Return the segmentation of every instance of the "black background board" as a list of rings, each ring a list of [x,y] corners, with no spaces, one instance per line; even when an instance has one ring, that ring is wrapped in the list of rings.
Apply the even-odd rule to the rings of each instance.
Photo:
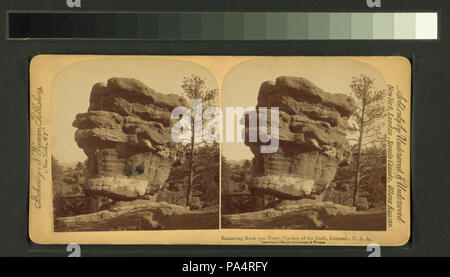
[[[70,9],[71,12],[104,11],[116,12],[127,11],[216,11],[331,12],[438,12],[438,40],[356,40],[250,41],[222,41],[80,40],[8,40],[7,35],[7,12],[68,11],[65,0],[1,0],[0,5],[0,98],[2,126],[0,140],[0,256],[67,256],[66,245],[36,245],[28,239],[29,135],[29,62],[35,55],[46,54],[156,55],[234,55],[331,56],[386,56],[399,55],[408,58],[412,64],[411,190],[412,222],[410,243],[400,247],[382,247],[381,256],[429,256],[450,255],[450,177],[447,173],[450,166],[450,139],[449,109],[450,103],[449,84],[449,51],[450,1],[439,0],[382,1],[382,8],[368,8],[365,0],[327,1],[323,0],[293,1],[254,0],[250,1],[172,0],[145,1],[117,0],[85,0],[81,9]],[[368,256],[365,247],[247,246],[115,245],[82,245],[82,256],[284,256]]]

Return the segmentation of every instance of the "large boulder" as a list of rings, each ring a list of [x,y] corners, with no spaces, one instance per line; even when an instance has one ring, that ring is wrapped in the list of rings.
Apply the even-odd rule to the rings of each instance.
[[[88,197],[105,196],[112,199],[137,199],[145,193],[153,194],[161,187],[168,177],[173,163],[182,159],[183,155],[179,144],[174,143],[171,138],[171,111],[178,106],[188,106],[185,98],[175,95],[158,93],[137,80],[128,78],[110,78],[106,84],[100,83],[93,86],[90,97],[90,105],[87,113],[78,114],[72,125],[77,128],[75,139],[79,147],[83,149],[88,158],[87,175],[88,181],[82,186]],[[96,210],[95,198],[89,207],[92,211]]]
[[[255,170],[256,174],[251,183],[252,190],[257,193],[272,195],[280,199],[297,199],[313,197],[322,193],[328,186],[334,178],[339,165],[347,162],[350,155],[349,146],[346,136],[349,127],[347,121],[356,108],[353,98],[347,95],[330,93],[323,90],[304,78],[282,76],[277,78],[275,83],[271,81],[263,82],[259,91],[257,108],[262,107],[279,107],[279,149],[274,153],[261,153],[260,146],[264,143],[258,142],[246,142],[255,156]],[[251,127],[246,126],[247,133]]]

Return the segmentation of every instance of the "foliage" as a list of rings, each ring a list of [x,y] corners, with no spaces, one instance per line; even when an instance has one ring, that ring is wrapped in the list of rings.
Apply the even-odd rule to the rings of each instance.
[[[201,195],[199,197],[204,206],[218,205],[219,185],[219,147],[218,143],[214,142],[212,143],[206,143],[198,145],[195,149],[193,157],[193,161],[196,166],[195,166],[193,174],[193,186],[191,190]],[[182,165],[172,168],[167,182],[169,185],[168,189],[172,191],[184,191],[187,186],[187,177],[189,174],[189,164],[185,163]],[[190,150],[190,143],[184,147]],[[186,158],[190,159],[190,154],[188,153]]]
[[[184,77],[182,82],[181,87],[184,91],[185,96],[192,100],[197,99],[202,99],[202,114],[205,109],[213,104],[216,100],[218,93],[218,89],[208,89],[206,83],[206,79],[193,74],[189,77]],[[199,171],[196,168],[197,165],[194,156],[196,144],[194,141],[194,132],[192,132],[191,142],[190,146],[189,157],[188,183],[186,195],[186,206],[189,206],[192,194],[193,187],[195,182],[203,182],[197,178],[196,181],[195,171]],[[194,130],[194,118],[192,118],[191,123],[191,130]],[[218,166],[215,170],[218,171]]]
[[[185,96],[186,96],[190,99],[201,99],[204,106],[208,106],[212,104],[213,101],[215,101],[218,94],[218,89],[207,89],[206,83],[206,79],[193,74],[189,77],[184,77],[182,83],[181,87],[184,91]]]
[[[197,148],[194,154],[194,162],[195,166],[193,183],[194,184],[193,188],[196,189],[202,193],[201,200],[206,203],[213,203],[217,204],[219,196],[219,147],[218,143],[215,142],[196,147]]]
[[[252,170],[253,166],[251,160],[243,160],[236,162],[237,161],[232,162],[228,161],[223,155],[222,157],[222,191],[226,193],[236,192],[243,191],[247,191],[247,188],[249,180],[252,175]]]
[[[86,203],[85,198],[81,194],[81,184],[85,179],[87,161],[77,163],[74,167],[65,166],[58,161],[56,157],[52,156],[52,177],[53,193],[54,215],[56,217],[78,215],[76,214],[81,214],[85,211]]]
[[[222,192],[227,191],[229,191],[229,185],[233,182],[232,179],[233,172],[232,171],[230,162],[222,155],[221,160],[222,158],[221,167],[221,176],[222,188]]]
[[[360,183],[364,172],[368,170],[368,166],[364,159],[363,149],[367,145],[372,145],[378,140],[381,133],[379,130],[381,125],[377,120],[383,117],[385,110],[384,111],[383,99],[385,94],[385,90],[376,90],[374,83],[374,79],[362,74],[358,77],[353,77],[350,86],[353,92],[353,94],[357,99],[357,107],[356,111],[353,115],[353,125],[352,131],[356,133],[356,151],[354,157],[355,162],[354,167],[354,181],[353,204],[356,207]]]
[[[360,181],[360,188],[359,188],[363,195],[365,195],[369,202],[371,206],[384,206],[386,203],[386,143],[365,148],[362,153],[362,163]]]
[[[364,148],[361,153],[360,178],[359,176],[360,181],[358,189],[358,197],[356,206],[365,201],[360,199],[367,199],[369,208],[374,208],[381,207],[386,205],[386,152],[385,143],[380,143]],[[326,192],[327,200],[335,202],[331,198],[335,197],[339,199],[339,204],[349,205],[353,204],[354,184],[355,184],[354,179],[356,167],[355,157],[357,156],[358,145],[353,145],[351,151],[353,155],[353,161],[348,165],[339,167],[334,180],[335,185],[331,196],[329,191]]]
[[[55,194],[58,194],[60,192],[59,187],[60,186],[63,184],[63,181],[65,177],[64,169],[60,162],[52,155],[51,158],[52,174],[52,178],[53,184],[57,185],[56,186],[56,188],[54,191]]]
[[[253,165],[251,160],[229,161],[222,155],[222,214],[230,214],[254,211],[254,205],[253,198],[248,188],[248,184],[249,180],[252,175],[252,171]]]

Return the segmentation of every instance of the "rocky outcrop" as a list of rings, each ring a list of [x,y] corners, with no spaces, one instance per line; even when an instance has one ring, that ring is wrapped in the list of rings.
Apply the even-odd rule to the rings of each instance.
[[[301,200],[299,201],[283,201],[271,208],[259,211],[233,215],[226,215],[222,217],[222,223],[225,228],[229,227],[230,228],[242,225],[251,228],[269,228],[279,227],[297,229],[326,229],[326,218],[333,217],[339,215],[346,215],[354,212],[354,209],[344,206],[333,204],[329,202],[325,203],[325,202],[309,200]]]
[[[178,106],[187,106],[185,99],[179,96],[162,94],[154,91],[138,80],[126,78],[110,78],[106,84],[100,83],[93,86],[90,97],[90,105],[87,113],[78,114],[73,124],[78,129],[75,134],[75,140],[88,157],[87,176],[88,181],[83,186],[83,191],[92,198],[89,205],[92,212],[98,208],[95,200],[96,196],[103,196],[115,200],[127,200],[136,199],[147,193],[152,194],[158,190],[168,177],[172,164],[182,158],[182,152],[179,144],[175,144],[171,138],[171,111]]]
[[[297,199],[319,195],[324,191],[333,179],[339,164],[346,163],[350,155],[348,142],[346,138],[348,127],[347,121],[356,108],[353,98],[345,95],[326,92],[304,78],[283,76],[277,78],[275,83],[271,81],[264,82],[260,87],[257,107],[279,107],[279,147],[277,153],[260,153],[261,142],[246,142],[255,156],[255,168],[256,174],[251,183],[252,190],[258,194],[267,194],[275,196],[280,199]]]
[[[307,230],[386,230],[386,222],[385,211],[384,209],[357,212],[355,208],[337,204],[315,200],[306,199],[300,200],[285,200],[277,203],[263,210],[252,212],[228,215],[222,215],[222,228],[226,228],[237,229],[241,228],[250,229],[284,229]]]
[[[140,199],[138,200],[117,202],[112,206],[107,209],[88,214],[73,216],[55,218],[55,232],[96,231],[112,231],[135,230],[162,230],[217,229],[219,224],[219,215],[217,210],[201,211],[190,211],[188,207],[170,204],[163,202],[154,202],[150,200],[144,200]]]

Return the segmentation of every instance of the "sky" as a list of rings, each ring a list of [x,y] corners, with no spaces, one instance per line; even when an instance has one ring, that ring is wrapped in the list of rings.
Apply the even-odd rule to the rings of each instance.
[[[183,91],[180,87],[183,77],[195,74],[205,78],[208,88],[213,89],[218,88],[221,93],[221,107],[224,112],[226,107],[254,107],[257,102],[257,96],[261,83],[270,80],[274,81],[279,76],[283,75],[304,77],[326,91],[333,93],[351,94],[350,83],[353,76],[358,76],[363,73],[375,79],[375,85],[379,90],[386,87],[385,81],[380,72],[373,67],[362,62],[344,58],[294,57],[262,57],[243,62],[232,67],[223,78],[222,84],[218,84],[215,77],[211,71],[195,63],[185,61],[155,57],[128,57],[126,58],[104,58],[80,62],[70,65],[58,73],[54,80],[52,88],[52,154],[60,161],[69,165],[86,159],[84,152],[77,145],[74,139],[75,129],[72,124],[77,114],[87,112],[89,105],[89,98],[92,86],[100,82],[106,83],[110,77],[129,77],[137,79],[156,91],[165,94],[172,93],[181,95]],[[247,146],[242,143],[222,143],[222,154],[229,160],[251,159],[253,155]]]

